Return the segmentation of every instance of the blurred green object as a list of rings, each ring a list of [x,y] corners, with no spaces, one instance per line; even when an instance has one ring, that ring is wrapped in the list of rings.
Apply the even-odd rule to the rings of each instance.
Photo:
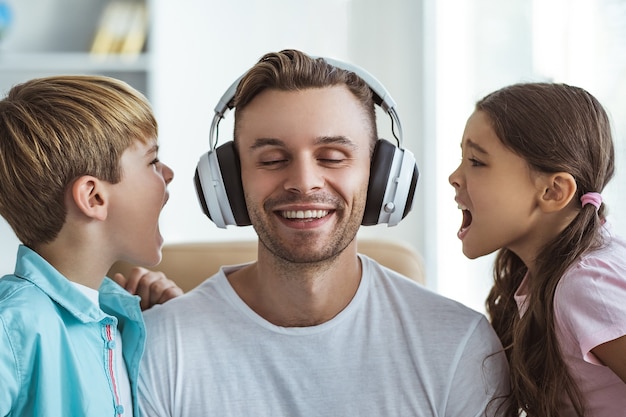
[[[11,10],[8,4],[4,1],[0,0],[0,40],[1,42],[8,31],[9,27],[11,26],[12,18]]]

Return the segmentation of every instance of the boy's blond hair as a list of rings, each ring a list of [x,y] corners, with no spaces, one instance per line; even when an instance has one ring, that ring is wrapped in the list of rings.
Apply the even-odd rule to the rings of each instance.
[[[0,103],[0,213],[8,222],[22,243],[28,246],[54,241],[65,221],[67,210],[64,200],[67,189],[76,179],[84,175],[90,175],[111,183],[119,183],[122,174],[119,162],[123,152],[137,141],[144,143],[158,136],[157,124],[150,105],[144,96],[124,82],[109,77],[76,75],[39,78],[14,86]]]

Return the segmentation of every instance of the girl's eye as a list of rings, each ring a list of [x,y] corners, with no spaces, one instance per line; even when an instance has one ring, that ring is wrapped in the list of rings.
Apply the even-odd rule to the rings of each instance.
[[[152,165],[158,164],[160,162],[159,158],[155,158],[149,163]]]
[[[471,166],[475,167],[484,166],[484,164],[478,160],[474,158],[469,158],[469,159]]]

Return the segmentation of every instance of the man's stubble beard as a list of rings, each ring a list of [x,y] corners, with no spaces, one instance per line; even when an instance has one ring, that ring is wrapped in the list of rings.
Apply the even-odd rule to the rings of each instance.
[[[353,210],[349,219],[345,222],[345,205],[335,198],[331,198],[336,208],[334,215],[341,220],[338,226],[324,245],[319,249],[312,248],[311,242],[317,238],[318,232],[302,230],[299,234],[297,241],[293,241],[288,243],[276,240],[278,233],[274,230],[272,221],[266,217],[275,215],[271,207],[276,206],[276,202],[266,201],[264,210],[259,210],[254,206],[248,206],[249,215],[253,226],[259,238],[259,242],[271,253],[282,261],[302,267],[306,264],[321,266],[326,263],[331,262],[353,241],[361,225],[365,206],[367,189],[360,191],[359,195],[355,196]],[[328,202],[328,197],[322,200]]]

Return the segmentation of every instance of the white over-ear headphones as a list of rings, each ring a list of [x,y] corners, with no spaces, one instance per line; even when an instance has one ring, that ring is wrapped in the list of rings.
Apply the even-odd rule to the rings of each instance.
[[[366,205],[362,225],[386,224],[393,226],[399,223],[411,210],[415,197],[415,191],[419,174],[415,158],[410,151],[402,148],[402,127],[395,108],[396,104],[382,84],[364,69],[347,63],[329,58],[322,58],[329,64],[340,69],[352,72],[364,80],[373,92],[375,103],[388,113],[392,120],[392,129],[397,127],[397,146],[384,139],[377,140],[372,157]],[[221,229],[229,225],[246,226],[251,224],[248,213],[243,190],[239,158],[233,141],[228,141],[217,148],[217,133],[219,122],[231,108],[238,84],[245,74],[234,81],[222,96],[215,108],[215,113],[210,129],[210,151],[201,156],[197,166],[194,179],[198,198],[204,213]]]

